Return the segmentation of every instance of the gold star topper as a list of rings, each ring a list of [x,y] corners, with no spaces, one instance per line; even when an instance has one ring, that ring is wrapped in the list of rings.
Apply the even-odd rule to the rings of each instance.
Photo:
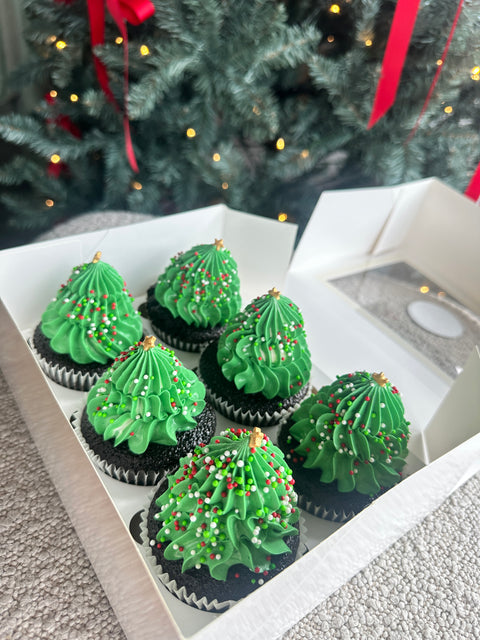
[[[388,379],[383,372],[379,372],[381,373],[374,373],[373,372],[372,377],[380,386],[384,387],[389,381]]]
[[[249,446],[250,448],[261,446],[263,441],[263,437],[264,435],[259,427],[254,427],[252,432],[250,433]]]
[[[281,294],[279,290],[275,287],[274,287],[267,292],[273,297],[278,300],[279,299]]]
[[[218,251],[224,248],[224,243],[223,239],[217,239],[215,238],[214,244],[217,250]]]
[[[102,252],[101,251],[97,251],[94,256],[92,262],[94,264],[99,262],[101,258],[102,254]]]
[[[155,345],[156,337],[154,336],[146,336],[143,342],[143,347],[144,351],[146,351],[154,347]]]

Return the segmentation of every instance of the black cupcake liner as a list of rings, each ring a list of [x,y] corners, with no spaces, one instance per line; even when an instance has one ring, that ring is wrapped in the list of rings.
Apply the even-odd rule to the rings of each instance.
[[[159,304],[154,295],[154,285],[147,290],[147,299],[142,308],[142,312],[150,321],[153,330],[160,340],[176,349],[180,349],[184,351],[199,353],[211,342],[219,337],[223,330],[223,326],[219,325],[212,327],[203,328],[188,324],[180,317],[175,318],[170,311]]]
[[[225,378],[216,359],[217,347],[217,341],[208,345],[201,355],[197,374],[205,386],[207,399],[219,413],[236,423],[246,426],[264,428],[276,426],[288,417],[299,407],[301,402],[311,391],[310,384],[306,384],[295,394],[287,398],[276,397],[269,400],[260,393],[248,394],[238,389],[234,383]]]
[[[320,518],[336,522],[344,523],[351,519],[375,500],[383,491],[373,496],[362,494],[355,490],[348,492],[342,492],[338,491],[336,482],[328,483],[321,482],[319,478],[322,473],[318,470],[304,468],[299,460],[295,458],[289,451],[300,443],[292,439],[291,445],[287,440],[292,420],[285,420],[280,427],[277,438],[277,445],[282,451],[295,479],[295,490],[298,496],[298,505],[304,510]]]
[[[103,374],[112,364],[113,360],[104,364],[94,363],[81,365],[76,363],[64,354],[58,354],[51,349],[48,338],[45,337],[41,331],[39,324],[35,329],[32,337],[28,339],[28,343],[38,362],[43,372],[51,379],[62,386],[71,389],[79,391],[89,391],[92,386],[98,381]]]
[[[81,412],[75,412],[71,419],[72,424],[79,439],[86,452],[97,467],[106,474],[117,480],[130,484],[145,486],[157,484],[168,472],[177,468],[179,459],[194,449],[198,444],[208,442],[214,434],[216,426],[216,419],[213,409],[208,404],[197,419],[197,427],[189,431],[182,432],[177,434],[178,445],[170,445],[150,444],[145,453],[140,455],[131,454],[126,441],[115,447],[112,440],[104,440],[102,436],[96,433],[89,420],[85,409]]]

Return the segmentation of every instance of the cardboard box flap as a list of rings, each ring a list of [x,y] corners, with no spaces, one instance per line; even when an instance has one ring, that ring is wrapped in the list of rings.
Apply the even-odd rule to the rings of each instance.
[[[480,313],[480,212],[478,206],[467,198],[435,179],[430,179],[418,184],[403,185],[390,216],[387,221],[374,251],[375,256],[394,249],[399,251],[405,260],[445,289],[449,293],[476,313]]]
[[[381,187],[352,190],[327,191],[323,192],[312,214],[296,250],[291,265],[291,271],[297,271],[313,269],[317,272],[328,270],[334,265],[343,263],[347,257],[367,255],[372,252],[377,243],[379,235],[393,210],[400,188]]]
[[[478,347],[472,352],[463,370],[450,389],[431,420],[425,428],[423,434],[426,464],[430,463],[470,438],[480,432],[480,351]]]
[[[322,193],[293,257],[291,271],[312,270],[319,274],[332,273],[339,265],[346,266],[354,257],[363,258],[363,268],[370,257],[403,260],[419,270],[476,313],[480,313],[480,251],[480,213],[478,207],[470,200],[434,178],[430,178],[398,186],[348,190]]]

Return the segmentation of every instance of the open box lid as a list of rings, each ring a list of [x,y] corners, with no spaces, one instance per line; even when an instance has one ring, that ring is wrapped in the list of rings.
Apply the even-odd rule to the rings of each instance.
[[[480,313],[480,250],[480,210],[473,202],[434,178],[430,178],[398,186],[324,192],[318,202],[292,259],[291,272],[313,270],[317,273],[331,272],[341,265],[365,263],[366,259],[400,256],[442,286],[474,312]]]

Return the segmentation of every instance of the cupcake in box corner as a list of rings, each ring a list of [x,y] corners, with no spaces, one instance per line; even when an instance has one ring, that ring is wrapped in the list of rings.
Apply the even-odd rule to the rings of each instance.
[[[49,304],[42,316],[40,323],[35,329],[31,344],[43,371],[56,382],[66,387],[86,392],[120,353],[142,337],[142,319],[133,306],[133,300],[126,287],[126,283],[114,268],[101,260],[101,252],[97,252],[91,262],[75,267],[66,283],[60,289],[57,295]]]
[[[156,337],[150,336],[141,343],[135,345],[118,357],[112,367],[105,372],[105,376],[94,385],[88,394],[86,407],[81,417],[76,417],[73,422],[80,440],[95,463],[102,471],[119,480],[132,484],[148,485],[154,484],[170,469],[177,467],[179,459],[200,443],[207,442],[214,433],[216,425],[215,412],[205,401],[205,389],[193,371],[182,365],[173,352],[162,345],[155,345]]]
[[[211,341],[219,336],[227,320],[233,317],[241,309],[240,286],[237,264],[223,244],[223,240],[215,240],[214,244],[205,244],[197,245],[185,252],[179,253],[171,259],[171,263],[159,277],[155,286],[150,288],[147,294],[146,313],[150,320],[154,331],[162,341],[178,349],[193,352],[199,352]]]
[[[385,491],[400,481],[408,452],[409,424],[404,415],[404,407],[399,392],[382,373],[356,372],[340,376],[330,385],[324,386],[317,392],[303,401],[300,407],[281,427],[278,438],[278,443],[293,471],[299,496],[299,505],[316,516],[335,521],[347,521]]]
[[[159,578],[174,595],[192,606],[213,611],[224,610],[276,575],[296,559],[299,548],[299,516],[291,472],[280,450],[256,427],[253,432],[231,428],[212,438],[208,445],[199,447],[181,462],[178,471],[160,484],[150,505],[144,512],[142,526],[142,539],[147,558]]]
[[[311,359],[303,323],[303,318],[299,309],[288,297],[284,296],[274,287],[266,294],[255,299],[228,324],[218,341],[211,343],[202,353],[199,365],[199,375],[206,386],[208,399],[220,413],[233,421],[248,426],[258,425],[262,428],[277,425],[282,418],[293,412],[310,389]]]

